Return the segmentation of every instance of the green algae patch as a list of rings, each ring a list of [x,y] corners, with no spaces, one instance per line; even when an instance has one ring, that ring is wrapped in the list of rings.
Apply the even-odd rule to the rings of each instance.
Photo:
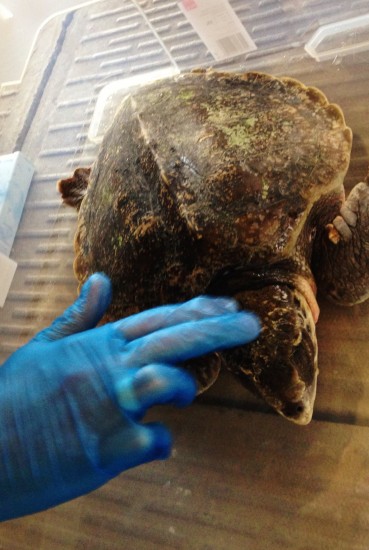
[[[179,97],[182,101],[189,102],[193,100],[196,96],[195,92],[193,90],[189,89],[184,89],[179,92]]]
[[[214,126],[214,128],[223,134],[229,147],[237,148],[245,153],[249,152],[252,138],[255,134],[255,126],[257,122],[257,116],[252,116],[248,117],[242,114],[242,110],[234,110],[234,104],[224,105],[219,101],[215,101],[214,105],[203,103],[202,106],[207,112],[208,121]]]

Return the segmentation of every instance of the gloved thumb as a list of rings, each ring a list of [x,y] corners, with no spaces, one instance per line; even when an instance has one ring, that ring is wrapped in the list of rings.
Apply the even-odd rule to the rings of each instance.
[[[110,304],[112,292],[110,279],[105,275],[101,273],[94,273],[86,282],[83,286],[80,294],[76,301],[68,308],[64,312],[61,316],[54,320],[52,324],[47,328],[38,333],[32,340],[32,342],[37,342],[54,341],[70,335],[88,330],[94,328],[101,319]]]

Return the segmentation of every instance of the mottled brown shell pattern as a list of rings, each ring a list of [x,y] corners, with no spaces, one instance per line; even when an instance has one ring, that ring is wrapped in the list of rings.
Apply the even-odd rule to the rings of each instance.
[[[99,156],[92,170],[86,195],[81,204],[76,242],[75,272],[82,283],[91,272],[106,271],[112,278],[117,298],[111,312],[112,318],[163,302],[184,299],[204,291],[216,273],[230,265],[266,265],[292,256],[311,209],[325,195],[342,192],[342,182],[348,166],[352,137],[339,107],[330,104],[322,92],[289,78],[277,78],[259,73],[234,74],[198,71],[156,83],[133,93],[125,100],[103,142]]]

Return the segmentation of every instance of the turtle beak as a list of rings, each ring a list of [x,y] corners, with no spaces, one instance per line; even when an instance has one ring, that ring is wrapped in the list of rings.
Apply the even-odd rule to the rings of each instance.
[[[300,425],[305,425],[309,424],[312,418],[316,394],[318,370],[316,370],[313,381],[309,386],[296,392],[296,388],[291,388],[292,391],[300,394],[298,399],[285,402],[281,408],[276,408],[277,412],[288,420]]]
[[[303,337],[292,353],[280,350],[276,358],[275,369],[265,369],[265,376],[259,378],[258,389],[265,401],[287,420],[299,425],[307,425],[312,418],[317,388],[318,368],[316,334],[310,334],[304,329]],[[268,374],[274,372],[274,376]],[[282,360],[278,361],[280,356]]]

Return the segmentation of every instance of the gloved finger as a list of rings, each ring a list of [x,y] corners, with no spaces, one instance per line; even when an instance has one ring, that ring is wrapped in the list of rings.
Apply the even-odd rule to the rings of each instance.
[[[118,474],[122,471],[156,459],[165,459],[170,456],[172,445],[172,436],[166,427],[159,423],[150,423],[142,425],[132,423],[132,425],[128,430],[126,425],[112,434],[102,442],[102,446],[100,451],[99,468],[103,470],[112,477]]]
[[[134,375],[130,377],[125,376],[123,371],[120,378],[115,383],[115,389],[118,401],[121,406],[130,416],[136,420],[141,419],[149,408],[155,405],[170,403],[179,406],[184,406],[188,405],[192,402],[196,395],[197,390],[195,380],[186,370],[171,366],[159,364],[155,364],[137,369]]]
[[[110,279],[105,275],[101,273],[94,273],[86,282],[83,286],[80,294],[76,301],[68,308],[64,312],[61,316],[54,320],[52,324],[47,328],[43,330],[34,337],[32,341],[41,342],[57,340],[67,336],[94,328],[101,319],[110,304],[112,291]]]
[[[161,329],[194,320],[221,315],[227,313],[233,313],[239,310],[239,305],[233,298],[214,298],[206,296],[200,296],[182,304],[162,306],[139,313],[118,321],[115,325],[122,334],[126,340],[130,341]]]
[[[182,324],[156,331],[148,335],[125,344],[123,359],[126,358],[130,365],[141,366],[157,363],[177,364],[186,360],[215,351],[245,344],[256,338],[260,332],[260,324],[258,319],[254,314],[243,311],[237,313],[224,315]]]

